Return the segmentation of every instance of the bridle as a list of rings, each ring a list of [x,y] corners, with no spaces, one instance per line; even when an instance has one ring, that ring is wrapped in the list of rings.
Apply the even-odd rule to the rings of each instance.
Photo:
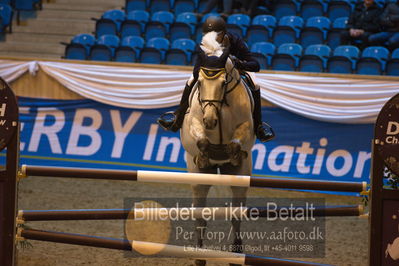
[[[235,89],[240,82],[241,80],[241,76],[237,79],[235,84],[229,89],[228,90],[228,86],[233,80],[234,82],[234,78],[231,72],[232,72],[234,68],[233,68],[228,72],[227,73],[226,68],[208,68],[202,67],[201,66],[200,71],[205,79],[210,80],[214,80],[218,78],[224,73],[227,74],[222,86],[223,94],[223,98],[219,100],[215,99],[201,99],[200,90],[201,83],[198,84],[199,88],[198,89],[198,98],[201,108],[201,109],[204,114],[204,109],[208,106],[212,106],[218,109],[215,103],[220,103],[221,105],[226,104],[228,107],[227,99],[226,101],[226,96]]]
[[[226,75],[221,89],[223,90],[223,97],[220,99],[201,99],[201,87],[202,83],[198,82],[198,100],[200,104],[201,110],[204,115],[205,111],[205,108],[209,106],[214,107],[217,113],[219,129],[219,136],[220,144],[223,143],[221,118],[221,109],[224,103],[229,106],[226,98],[228,94],[234,90],[241,81],[241,74],[238,79],[235,79],[232,73],[234,69],[233,66],[229,72],[226,71],[226,68],[209,68],[201,67],[200,72],[206,80],[215,80],[225,73]],[[228,88],[229,84],[234,81],[235,81],[234,85],[230,88]],[[217,104],[220,104],[219,109]]]

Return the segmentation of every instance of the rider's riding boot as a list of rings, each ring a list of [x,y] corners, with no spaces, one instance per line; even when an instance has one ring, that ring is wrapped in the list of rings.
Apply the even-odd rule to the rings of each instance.
[[[187,84],[186,84],[178,109],[174,112],[172,113],[174,117],[170,118],[165,118],[166,114],[170,114],[171,113],[166,113],[160,116],[157,121],[160,126],[166,130],[171,130],[169,131],[175,132],[179,130],[182,126],[184,119],[184,117],[189,105],[189,96],[191,92],[192,87]]]
[[[254,126],[255,133],[258,139],[262,142],[264,142],[272,140],[275,136],[274,132],[270,125],[264,122],[262,122],[261,103],[260,89],[255,89],[257,90],[251,90],[254,100],[254,110],[253,114]]]

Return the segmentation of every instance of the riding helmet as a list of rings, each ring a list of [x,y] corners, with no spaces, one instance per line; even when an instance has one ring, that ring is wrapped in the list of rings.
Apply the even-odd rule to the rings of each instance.
[[[226,30],[226,24],[223,18],[219,16],[211,16],[206,19],[202,26],[203,33],[207,33],[212,31],[219,32],[225,32]]]

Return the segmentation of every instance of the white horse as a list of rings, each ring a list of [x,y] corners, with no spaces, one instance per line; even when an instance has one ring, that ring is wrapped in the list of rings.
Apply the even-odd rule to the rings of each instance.
[[[192,92],[190,107],[185,117],[181,131],[181,141],[187,153],[187,168],[189,172],[202,173],[217,173],[218,168],[221,174],[252,175],[252,161],[251,150],[255,141],[252,116],[253,105],[251,95],[243,81],[239,72],[234,66],[227,53],[223,53],[223,48],[216,40],[217,32],[210,32],[204,36],[201,44],[203,65],[199,73],[198,81]],[[193,203],[195,207],[205,207],[210,185],[193,185]],[[233,207],[246,204],[247,187],[231,187]],[[206,227],[206,220],[197,219],[197,245],[202,246],[203,239],[199,238],[198,227]],[[240,220],[232,220],[234,236],[240,231]],[[234,245],[241,245],[242,240],[235,236]],[[204,265],[206,261],[196,261],[196,265]]]

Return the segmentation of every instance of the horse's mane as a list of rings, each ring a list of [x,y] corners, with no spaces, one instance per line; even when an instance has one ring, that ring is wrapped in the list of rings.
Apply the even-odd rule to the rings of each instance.
[[[202,39],[200,47],[207,56],[215,56],[220,57],[223,53],[223,46],[219,43],[216,41],[217,33],[218,32],[212,31],[205,34]]]

